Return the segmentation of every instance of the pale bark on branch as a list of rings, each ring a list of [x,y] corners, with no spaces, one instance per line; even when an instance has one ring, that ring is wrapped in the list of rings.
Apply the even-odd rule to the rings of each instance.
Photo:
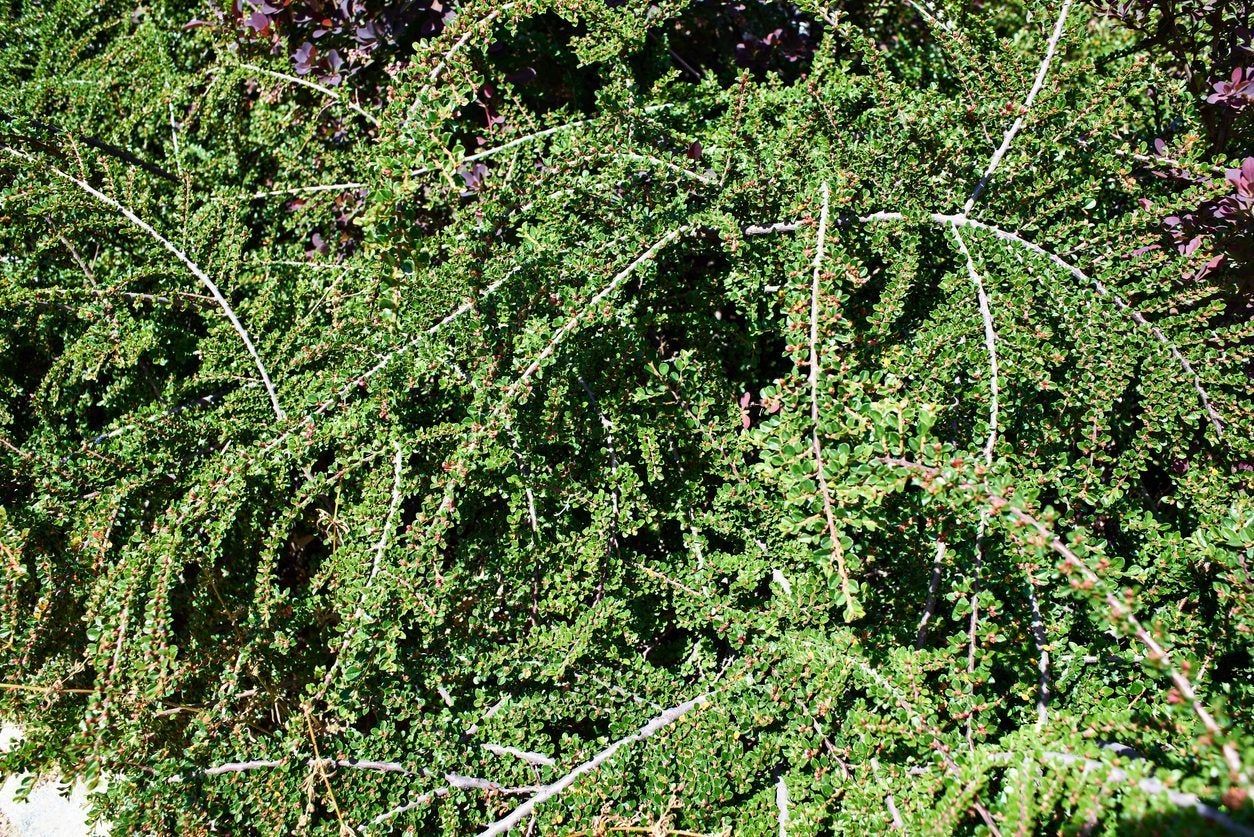
[[[1212,403],[1199,375],[1190,362],[1164,332],[1133,307],[1120,295],[1111,291],[1104,283],[1057,255],[1014,232],[959,214],[933,213],[923,217],[931,223],[954,227],[963,227],[981,230],[1046,260],[1094,289],[1100,296],[1110,299],[1116,307],[1137,325],[1146,330],[1172,357],[1189,378],[1205,412],[1217,435],[1223,436],[1223,419]],[[859,223],[869,223],[907,220],[907,216],[900,212],[882,211],[856,218]]]
[[[74,185],[101,203],[117,212],[173,255],[204,285],[223,312],[245,346],[260,375],[276,416],[282,421],[286,418],[267,370],[249,334],[216,284],[187,254],[128,208],[110,196],[96,189],[85,181],[46,163],[42,166],[57,177]],[[38,162],[31,155],[7,147],[2,149],[11,156],[32,164]]]
[[[1109,610],[1112,621],[1122,623],[1146,649],[1148,660],[1166,672],[1176,690],[1196,715],[1209,735],[1210,740],[1218,745],[1230,772],[1232,780],[1247,785],[1249,781],[1237,749],[1199,697],[1191,681],[1173,661],[1170,652],[1147,629],[1124,599],[1112,592],[1105,592],[1102,598]],[[955,486],[980,498],[992,513],[1007,514],[1021,525],[1029,528],[1038,536],[1041,543],[1063,558],[1063,573],[1077,572],[1087,586],[1094,587],[1100,585],[1101,579],[1074,551],[1038,519],[991,490],[987,485],[965,481]],[[898,457],[878,457],[876,461],[888,466],[904,470],[927,482],[940,474],[938,469]]]
[[[830,187],[826,182],[821,185],[822,202],[818,230],[816,251],[812,269],[809,332],[809,364],[808,377],[811,413],[811,444],[817,484],[822,503],[831,556],[837,572],[845,600],[845,612],[852,612],[855,607],[853,594],[850,588],[844,549],[835,517],[833,497],[826,476],[821,442],[819,396],[821,358],[818,349],[821,282],[830,199]]]
[[[314,90],[335,101],[343,104],[364,118],[373,126],[377,128],[380,124],[378,119],[357,104],[339,96],[335,90],[310,80],[251,64],[241,62],[240,66],[245,69],[264,74],[276,79],[285,81]]]
[[[480,832],[479,837],[495,837],[506,833],[525,819],[540,805],[563,792],[583,776],[594,771],[610,759],[623,747],[649,738],[678,721],[694,709],[703,705],[709,701],[711,694],[707,692],[661,713],[632,734],[613,742],[590,759],[580,764],[559,779],[542,787],[530,798],[505,817],[496,821]]]
[[[1020,107],[1018,116],[1004,135],[1002,143],[992,156],[984,172],[963,209],[963,214],[969,213],[999,166],[1023,123],[1043,85],[1051,63],[1064,30],[1073,0],[1064,0],[1052,34],[1047,43],[1046,51],[1040,63],[1031,89]]]
[[[472,309],[476,302],[494,293],[515,271],[510,273],[492,283],[478,295],[478,299],[468,300],[439,321],[408,341],[389,350],[370,368],[351,378],[332,395],[319,404],[314,410],[266,445],[262,453],[267,453],[282,444],[300,428],[312,425],[315,419],[329,411],[347,399],[350,394],[389,365],[398,357],[410,351],[435,334],[449,323],[457,319]]]

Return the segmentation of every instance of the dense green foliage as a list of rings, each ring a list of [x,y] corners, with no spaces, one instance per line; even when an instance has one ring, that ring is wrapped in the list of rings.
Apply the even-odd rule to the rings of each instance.
[[[298,74],[283,21],[176,0],[9,2],[0,31],[0,533],[2,711],[27,729],[0,767],[107,780],[96,811],[121,833],[474,833],[516,810],[520,833],[937,833],[1195,829],[1203,815],[1235,829],[1254,820],[1247,798],[1254,755],[1254,507],[1250,260],[1254,178],[1248,110],[1207,120],[1204,91],[1167,55],[1099,8],[1050,2],[754,5],[547,0],[464,3],[434,31],[356,56],[345,78]],[[1181,218],[1228,206],[1223,227],[1178,241]]]

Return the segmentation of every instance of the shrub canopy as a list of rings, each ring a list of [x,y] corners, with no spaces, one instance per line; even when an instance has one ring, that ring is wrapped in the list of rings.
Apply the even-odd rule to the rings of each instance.
[[[435,3],[15,2],[0,27],[0,649],[4,711],[27,730],[1,767],[107,780],[95,812],[122,833],[500,833],[512,824],[535,833],[785,834],[1196,828],[1199,816],[1235,829],[1250,821],[1254,524],[1250,248],[1254,192],[1240,3],[1189,20],[1232,43],[1183,57],[1147,36],[1169,11],[1152,2],[1105,8],[1053,1],[757,4],[591,0]]]

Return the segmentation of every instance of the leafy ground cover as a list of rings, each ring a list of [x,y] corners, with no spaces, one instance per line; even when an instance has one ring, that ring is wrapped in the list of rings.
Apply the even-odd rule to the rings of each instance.
[[[582,0],[152,3],[17,2],[6,5],[0,42],[0,710],[27,732],[0,767],[103,783],[93,812],[120,833],[785,834],[1249,831],[1254,553],[1251,245],[1254,222],[1250,8],[1239,2],[771,3]]]

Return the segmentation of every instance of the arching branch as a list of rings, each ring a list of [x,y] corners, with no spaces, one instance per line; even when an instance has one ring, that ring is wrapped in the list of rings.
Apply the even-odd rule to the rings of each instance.
[[[179,248],[136,214],[113,198],[99,191],[86,182],[69,174],[54,166],[44,165],[46,169],[56,176],[76,186],[103,204],[116,211],[173,255],[205,286],[224,313],[244,344],[255,364],[268,394],[275,414],[281,420],[286,418],[267,370],[247,331],[213,280]],[[36,163],[35,158],[28,154],[6,147],[4,151],[14,157],[28,163]]]

